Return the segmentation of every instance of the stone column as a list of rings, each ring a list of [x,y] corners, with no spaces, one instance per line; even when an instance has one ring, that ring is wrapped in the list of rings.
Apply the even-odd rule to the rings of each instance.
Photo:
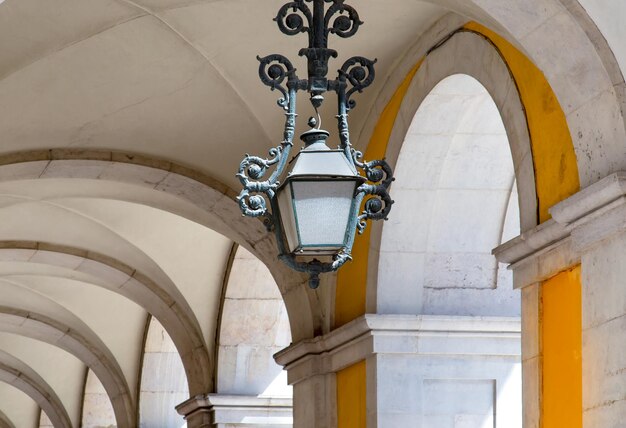
[[[549,220],[541,225],[496,248],[493,252],[499,262],[508,263],[513,271],[513,286],[521,291],[522,378],[523,428],[541,428],[542,390],[542,374],[541,315],[542,311],[541,302],[542,282],[552,277],[562,271],[579,263],[579,258],[573,253],[568,232],[564,226],[553,220]]]
[[[555,219],[565,225],[570,230],[573,249],[581,256],[583,290],[582,294],[583,368],[583,427],[617,428],[624,426],[626,419],[626,172],[620,172],[609,176],[587,188],[555,207],[552,212]]]
[[[209,394],[204,396],[193,397],[177,406],[177,412],[185,417],[188,427],[197,427],[226,428],[232,427],[251,428],[286,428],[292,426],[292,400],[285,398],[268,398],[252,396],[244,396]]]
[[[522,306],[524,410],[524,428],[536,428],[541,426],[541,368],[540,325],[541,321],[539,283],[580,262],[582,274],[582,353],[583,427],[588,428],[616,428],[624,426],[626,419],[626,173],[620,172],[608,176],[550,209],[553,219],[501,246],[494,251],[499,261],[511,263],[515,286],[522,289],[523,297]]]
[[[512,428],[519,417],[506,409],[506,403],[519,401],[520,397],[515,395],[519,385],[515,385],[515,366],[519,367],[519,320],[509,318],[453,317],[400,315],[366,315],[324,336],[296,344],[277,354],[277,362],[285,366],[295,393],[302,386],[309,389],[303,396],[295,396],[294,427],[335,427],[331,412],[336,413],[336,405],[321,400],[311,392],[329,387],[328,379],[335,373],[360,361],[367,360],[367,428],[394,428],[408,426],[479,426],[486,421],[494,422],[496,413],[502,427]],[[298,413],[298,405],[306,406],[309,413]]]

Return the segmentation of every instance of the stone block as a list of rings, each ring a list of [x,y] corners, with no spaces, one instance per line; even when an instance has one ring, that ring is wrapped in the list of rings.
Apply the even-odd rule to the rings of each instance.
[[[264,393],[281,373],[283,369],[273,360],[273,355],[282,348],[276,347],[265,347],[240,345],[235,347],[220,346],[218,353],[218,362],[219,362],[217,386],[219,394],[252,395],[259,395]]]
[[[77,160],[55,160],[50,162],[48,166],[41,175],[41,178],[76,178],[97,179],[107,167],[111,166],[111,162],[107,161]]]
[[[437,197],[437,192],[432,190],[400,190],[393,192],[393,197],[395,201],[393,212],[384,226],[381,244],[381,251],[399,251],[424,252],[426,248],[429,232],[428,228],[422,226],[426,224],[430,224],[433,210]]]
[[[178,353],[146,353],[144,356],[142,372],[142,392],[179,392],[188,395],[187,381],[181,359]]]
[[[509,199],[509,190],[487,191],[469,191],[453,189],[448,190],[440,189],[437,193],[437,202],[429,221],[430,226],[428,242],[428,250],[435,252],[489,252],[500,243],[502,223]]]
[[[494,256],[489,253],[471,253],[455,252],[453,253],[444,252],[440,253],[427,253],[424,269],[424,288],[494,289],[496,288],[497,270],[497,262]]]
[[[442,171],[439,187],[447,189],[468,189],[489,191],[490,190],[509,190],[514,177],[514,169],[507,137],[505,133],[497,134],[478,134],[460,134],[455,136],[452,143]],[[498,115],[497,120],[501,122]]]
[[[274,300],[250,300],[226,299],[223,304],[222,321],[222,326],[228,326],[228,328],[223,328],[219,339],[220,345],[234,346],[242,344],[253,344],[257,346],[275,346],[279,337],[279,326],[284,320],[285,307],[282,301]]]

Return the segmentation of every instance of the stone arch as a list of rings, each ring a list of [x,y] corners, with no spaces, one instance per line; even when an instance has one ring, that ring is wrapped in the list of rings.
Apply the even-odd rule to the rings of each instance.
[[[625,79],[616,57],[607,40],[586,10],[581,4],[579,0],[559,0],[570,13],[590,40],[602,62],[616,91],[616,95],[622,106],[626,105],[626,86]],[[622,107],[622,113],[626,124],[626,116],[624,116],[625,109]]]
[[[537,201],[533,160],[529,133],[523,106],[515,83],[506,64],[495,47],[483,37],[471,32],[458,32],[453,34],[426,56],[413,76],[399,110],[386,150],[387,159],[394,167],[397,162],[402,145],[413,117],[425,98],[442,79],[455,74],[463,74],[473,77],[486,89],[498,108],[505,127],[511,151],[518,188],[521,230],[529,230],[537,225]],[[391,289],[380,290],[377,284],[378,272],[378,250],[380,246],[382,225],[374,227],[370,243],[370,252],[376,255],[368,267],[368,279],[367,303],[369,311],[377,312],[383,290],[390,297],[393,293]],[[479,61],[471,60],[470,56],[481,59]]]
[[[0,412],[0,427],[3,428],[15,428],[15,426],[11,420],[1,411]]]
[[[289,312],[292,334],[296,340],[311,337],[328,328],[323,309],[319,307],[317,293],[305,286],[308,280],[305,275],[292,271],[278,260],[274,235],[267,232],[262,222],[242,217],[238,205],[234,199],[235,192],[220,183],[201,173],[169,162],[136,155],[101,151],[78,151],[60,149],[17,153],[0,158],[0,186],[19,181],[46,179],[59,179],[86,180],[90,190],[67,189],[66,197],[99,197],[143,204],[167,211],[204,225],[244,246],[267,265],[278,285]],[[128,184],[125,192],[113,191],[105,183],[114,183],[117,187]]]
[[[435,86],[419,107],[407,133],[396,167],[394,184],[395,214],[383,227],[378,278],[378,288],[386,291],[378,295],[378,312],[383,313],[472,316],[519,316],[519,296],[513,291],[511,273],[498,264],[491,251],[504,241],[519,235],[519,213],[514,169],[506,133],[497,107],[483,86],[473,77],[457,74],[445,78]]]
[[[66,428],[71,428],[72,426],[69,416],[61,401],[49,384],[30,367],[22,361],[3,351],[0,351],[0,381],[8,383],[25,393],[34,400],[48,417],[55,427]]]
[[[69,269],[75,273],[84,274],[87,282],[113,291],[133,301],[161,320],[171,336],[181,357],[186,372],[191,394],[204,393],[211,388],[211,370],[212,364],[198,321],[191,315],[191,310],[181,294],[172,292],[176,287],[172,284],[162,285],[163,278],[156,280],[127,264],[110,256],[78,248],[46,243],[28,241],[16,242],[0,241],[0,261],[4,261],[42,263]]]
[[[3,292],[0,296],[0,331],[9,332],[39,340],[61,348],[77,357],[97,375],[106,389],[114,408],[118,426],[122,428],[132,427],[135,423],[135,412],[129,388],[123,373],[113,354],[92,330],[73,314],[60,305],[39,294],[3,280]]]
[[[594,45],[577,20],[560,0],[532,0],[521,2],[513,0],[474,0],[463,2],[444,0],[436,3],[489,27],[521,49],[545,75],[562,107],[569,127],[578,161],[578,169],[581,186],[586,187],[609,174],[623,169],[626,164],[626,131],[618,97],[611,76]]]

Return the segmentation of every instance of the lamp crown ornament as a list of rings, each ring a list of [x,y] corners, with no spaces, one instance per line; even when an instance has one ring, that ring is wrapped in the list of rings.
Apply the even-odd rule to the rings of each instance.
[[[393,179],[392,170],[385,160],[361,161],[362,153],[354,149],[350,142],[348,112],[357,105],[352,96],[371,85],[375,77],[374,61],[357,55],[344,62],[335,79],[328,79],[329,60],[338,56],[338,52],[327,47],[330,34],[345,38],[353,37],[363,23],[355,9],[343,0],[293,0],[280,8],[275,19],[281,32],[290,36],[308,33],[308,47],[300,50],[299,55],[307,58],[307,79],[300,79],[290,60],[278,53],[259,58],[259,78],[267,86],[282,93],[277,104],[286,112],[283,139],[280,145],[269,150],[269,158],[246,155],[241,164],[237,175],[243,187],[237,199],[243,214],[252,217],[263,218],[268,230],[275,231],[280,259],[293,269],[310,275],[309,287],[318,288],[320,274],[335,271],[351,259],[351,252],[356,232],[363,233],[369,220],[387,219],[393,203],[388,191]],[[285,171],[292,150],[296,124],[296,96],[299,91],[307,91],[318,118],[309,118],[308,125],[313,128],[301,135],[304,146],[291,162],[293,166],[289,172]],[[318,111],[324,101],[324,94],[331,91],[337,94],[339,147],[332,150],[326,143],[331,134],[320,128],[321,120]],[[273,171],[266,180],[266,175],[272,167]]]

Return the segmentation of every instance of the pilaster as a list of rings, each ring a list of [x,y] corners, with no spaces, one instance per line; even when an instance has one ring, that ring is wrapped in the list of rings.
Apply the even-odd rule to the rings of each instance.
[[[620,427],[626,419],[626,285],[626,172],[618,172],[599,181],[551,208],[552,219],[495,249],[494,253],[500,262],[508,262],[513,270],[515,287],[522,289],[523,382],[524,388],[525,428],[540,427],[541,409],[541,336],[540,332],[541,312],[540,283],[562,271],[580,263],[582,274],[582,348],[583,428]]]

